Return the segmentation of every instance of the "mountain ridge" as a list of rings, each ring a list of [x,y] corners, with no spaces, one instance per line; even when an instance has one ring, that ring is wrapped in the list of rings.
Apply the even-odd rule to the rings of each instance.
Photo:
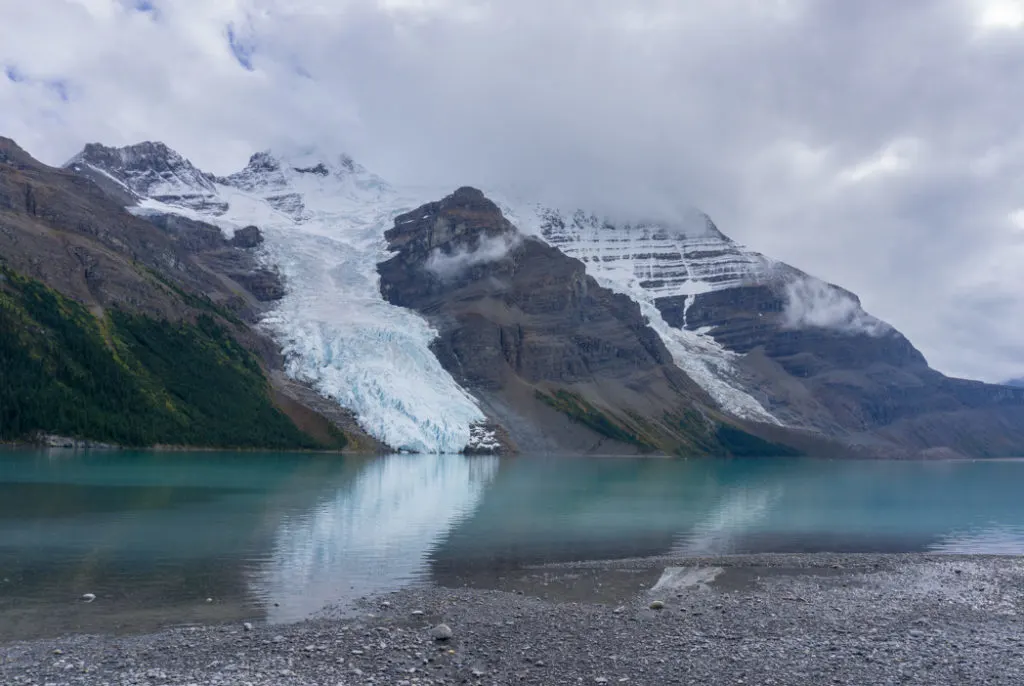
[[[695,211],[681,228],[641,222],[613,224],[585,212],[561,212],[514,202],[509,217],[521,231],[584,265],[587,278],[633,302],[683,376],[697,389],[695,405],[765,435],[819,437],[828,445],[886,457],[942,453],[984,456],[1024,452],[1024,394],[1001,387],[948,378],[929,368],[923,356],[894,328],[864,312],[857,295],[735,244],[708,217]],[[465,390],[466,379],[445,358],[444,329],[428,322],[436,311],[452,311],[460,289],[452,290],[424,315],[386,301],[378,288],[378,269],[394,257],[386,238],[399,216],[428,234],[437,227],[409,214],[438,201],[423,193],[394,188],[346,156],[307,155],[294,165],[265,152],[254,154],[244,170],[221,178],[204,173],[169,148],[151,143],[124,155],[98,145],[72,159],[69,170],[106,184],[102,190],[138,215],[167,224],[184,220],[215,226],[226,236],[253,225],[267,240],[257,249],[259,268],[278,276],[282,288],[253,312],[252,324],[282,345],[286,374],[354,412],[363,428],[394,447],[430,451],[462,450],[481,426],[499,424],[508,406],[490,405]],[[419,254],[417,268],[495,267],[510,249],[499,231],[485,249]],[[556,393],[551,403],[584,416],[602,406],[595,395],[560,401]]]

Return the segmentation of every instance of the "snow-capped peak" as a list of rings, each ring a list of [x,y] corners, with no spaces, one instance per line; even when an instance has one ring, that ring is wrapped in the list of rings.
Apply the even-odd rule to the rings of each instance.
[[[747,281],[763,279],[776,270],[776,263],[760,254],[747,250],[721,233],[706,214],[692,209],[674,221],[634,219],[601,216],[579,210],[570,213],[548,208],[540,208],[525,218],[525,222],[552,244],[594,268],[596,272],[622,272],[617,280],[636,280],[639,286],[656,297],[690,296],[731,287]]]
[[[152,196],[154,192],[164,192],[170,185],[182,190],[214,192],[213,176],[199,170],[187,159],[161,142],[147,142],[114,149],[94,142],[88,145],[65,165],[88,164],[119,178],[141,195]]]
[[[148,198],[180,206],[217,212],[225,208],[214,200],[216,194],[215,177],[198,169],[187,159],[163,143],[147,141],[138,144],[117,148],[109,147],[96,143],[87,144],[83,150],[72,158],[65,166],[80,172],[91,172],[117,184],[136,198]]]
[[[370,173],[345,153],[325,154],[313,148],[304,148],[291,151],[266,150],[252,155],[245,169],[218,180],[224,184],[248,191],[284,188],[297,183],[307,185],[322,185],[326,183],[357,183],[379,187],[387,186],[383,180]]]

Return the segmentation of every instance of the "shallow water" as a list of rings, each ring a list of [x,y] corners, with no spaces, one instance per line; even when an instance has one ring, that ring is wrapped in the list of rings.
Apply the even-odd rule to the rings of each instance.
[[[671,554],[694,555],[760,552],[911,552],[1024,553],[1024,462],[845,462],[821,460],[679,460],[517,456],[513,458],[446,456],[349,457],[247,453],[117,453],[0,450],[0,640],[82,631],[137,631],[183,623],[258,620],[281,622],[309,617],[329,605],[416,582],[455,583],[460,579],[501,575],[524,564]],[[83,593],[97,594],[93,604],[79,601]]]

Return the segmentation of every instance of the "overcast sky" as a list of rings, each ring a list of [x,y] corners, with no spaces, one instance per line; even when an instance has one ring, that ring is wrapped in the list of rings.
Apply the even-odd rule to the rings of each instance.
[[[61,164],[89,140],[119,145],[161,139],[208,171],[226,173],[241,167],[253,150],[307,143],[347,153],[393,182],[519,187],[582,204],[612,197],[621,211],[643,213],[651,203],[693,203],[708,212],[727,235],[859,294],[868,310],[904,331],[938,369],[993,381],[1024,373],[1024,0],[30,0],[0,0],[0,131],[49,164]]]

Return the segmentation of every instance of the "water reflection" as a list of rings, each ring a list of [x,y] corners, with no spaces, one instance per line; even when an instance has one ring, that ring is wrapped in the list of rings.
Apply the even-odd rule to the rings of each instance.
[[[709,514],[693,525],[692,529],[681,535],[673,547],[672,553],[683,555],[708,555],[732,552],[737,546],[736,540],[757,527],[768,517],[771,509],[782,499],[785,486],[776,479],[774,483],[762,484],[738,485],[727,489]]]
[[[366,464],[352,482],[307,511],[287,514],[279,520],[273,544],[265,559],[257,562],[248,582],[255,596],[265,599],[269,621],[290,621],[307,617],[332,602],[392,589],[424,577],[427,552],[454,523],[473,510],[498,469],[497,457],[425,456],[395,455]]]
[[[497,469],[497,458],[449,456],[352,457],[209,453],[204,454],[21,452],[0,452],[0,638],[22,638],[75,631],[148,630],[169,624],[232,621],[250,618],[284,621],[303,618],[323,608],[376,590],[391,589],[426,576],[426,551],[460,518],[472,510]],[[75,601],[85,592],[97,594],[97,601],[87,605]]]
[[[174,623],[233,621],[256,617],[276,622],[304,618],[328,605],[425,579],[445,584],[535,563],[675,554],[816,551],[920,551],[1024,554],[1024,502],[1019,498],[1024,462],[901,463],[806,460],[747,461],[429,456],[356,457],[209,453],[32,453],[0,451],[0,639],[77,631],[146,630]],[[88,605],[74,602],[83,592],[97,593],[97,601]]]
[[[473,516],[461,522],[431,553],[433,578],[440,583],[455,583],[469,568],[499,570],[520,564],[672,554],[691,555],[776,552],[933,552],[1024,554],[1024,503],[1019,496],[1019,484],[1024,483],[1024,462],[840,462],[820,460],[606,460],[517,458],[503,462],[485,499]]]

